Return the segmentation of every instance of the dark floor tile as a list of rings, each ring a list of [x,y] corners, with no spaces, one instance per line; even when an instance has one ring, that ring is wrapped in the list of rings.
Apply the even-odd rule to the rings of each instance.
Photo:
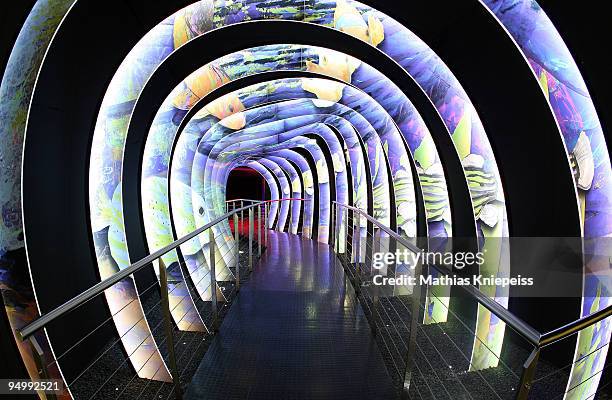
[[[393,399],[397,396],[362,310],[356,301],[340,265],[333,262],[327,246],[292,235],[272,232],[267,252],[229,311],[217,335],[211,344],[185,395],[185,399],[263,399],[267,400],[302,399],[314,400],[321,399]]]

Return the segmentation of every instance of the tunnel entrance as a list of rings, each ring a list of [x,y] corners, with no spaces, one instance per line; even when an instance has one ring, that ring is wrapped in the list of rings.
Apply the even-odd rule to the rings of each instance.
[[[259,200],[270,199],[270,192],[264,179],[258,172],[251,168],[245,167],[238,167],[231,171],[227,182],[226,197],[228,200],[233,199],[248,199]]]

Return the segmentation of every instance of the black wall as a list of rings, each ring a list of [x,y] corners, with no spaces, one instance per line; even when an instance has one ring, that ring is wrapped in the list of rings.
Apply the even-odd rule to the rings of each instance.
[[[22,27],[31,9],[36,0],[24,0],[0,5],[0,76],[4,75],[7,62],[15,42]],[[0,353],[2,356],[0,363],[0,377],[5,378],[23,378],[27,377],[27,371],[21,360],[11,329],[7,315],[5,311],[2,296],[0,296],[0,306],[3,308],[0,311]],[[3,257],[6,262],[15,262],[17,267],[11,269],[13,273],[21,271],[25,274],[13,281],[25,282],[29,282],[29,278],[26,275],[26,269],[20,267],[25,265],[26,261],[25,256],[25,251],[22,249],[10,253]],[[4,127],[0,127],[0,132],[4,132]]]
[[[34,4],[35,4],[36,0],[20,0],[22,1],[8,2],[0,7],[0,75],[3,75],[8,59],[21,28]]]
[[[603,12],[601,3],[595,0],[582,1],[579,6],[575,3],[551,0],[539,0],[538,2],[550,18],[564,40],[580,69],[594,103],[606,137],[609,151],[612,140],[612,79],[610,72],[610,64],[611,60],[608,43],[612,35],[612,30],[609,19],[609,13]]]

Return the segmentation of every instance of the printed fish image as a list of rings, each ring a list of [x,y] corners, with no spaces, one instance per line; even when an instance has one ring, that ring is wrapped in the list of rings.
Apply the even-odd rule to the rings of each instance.
[[[176,49],[190,40],[213,28],[214,6],[214,1],[200,1],[182,10],[176,17],[174,21],[173,31],[174,47]]]
[[[371,44],[376,47],[384,41],[384,27],[380,20],[371,13],[368,13],[366,23],[361,13],[352,5],[346,0],[338,0],[336,4],[336,9],[334,15],[334,27],[339,30],[348,34]]]
[[[591,188],[594,178],[595,173],[594,158],[590,140],[585,132],[581,132],[577,142],[570,156],[571,163],[576,182],[577,187],[582,190],[588,190]]]
[[[450,222],[450,211],[448,208],[447,188],[441,164],[438,163],[425,170],[417,166],[417,170],[423,193],[427,218],[429,222],[443,221]]]
[[[388,192],[389,188],[387,184],[381,183],[373,186],[373,203],[374,217],[379,220],[388,223],[389,215],[389,209]]]
[[[317,174],[319,179],[319,183],[322,184],[329,183],[329,173],[327,165],[325,161],[326,160],[321,159],[317,161],[316,166]]]
[[[484,172],[484,159],[480,155],[471,154],[462,161],[469,188],[476,217],[490,227],[494,227],[499,222],[498,213],[493,205],[498,199],[498,187],[494,174]]]
[[[354,72],[360,65],[360,61],[347,55],[338,52],[321,49],[318,54],[318,64],[311,60],[306,60],[306,67],[307,71],[333,77],[348,83],[350,83]]]
[[[414,196],[414,187],[411,175],[401,168],[394,178],[394,189],[396,197],[397,209],[397,225],[400,226],[408,237],[416,237],[416,220],[417,216],[416,203]]]
[[[344,84],[319,79],[303,78],[302,81],[302,88],[306,91],[315,94],[320,102],[314,102],[315,106],[321,108],[330,106],[329,102],[337,103],[342,98],[343,94]]]
[[[219,119],[221,125],[229,129],[238,130],[244,128],[246,125],[246,118],[243,112],[246,108],[240,99],[236,94],[231,94],[222,97],[212,102],[205,107],[205,111]]]
[[[314,181],[312,173],[310,170],[304,172],[303,176],[304,184],[304,189],[307,194],[311,196],[314,194],[314,190],[313,185],[314,187]]]
[[[345,166],[343,156],[344,156],[342,152],[338,152],[340,153],[334,153],[332,156],[333,165],[335,174],[336,173],[341,173],[345,170]]]
[[[192,74],[185,79],[183,90],[174,98],[173,105],[177,108],[183,110],[189,110],[201,99],[215,89],[231,81],[230,77],[219,67],[214,65],[210,65]]]

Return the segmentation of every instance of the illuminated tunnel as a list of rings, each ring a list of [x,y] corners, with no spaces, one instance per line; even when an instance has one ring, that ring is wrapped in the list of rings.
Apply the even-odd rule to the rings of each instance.
[[[576,61],[546,12],[534,0],[479,0],[406,4],[383,0],[259,0],[143,1],[36,0],[7,15],[15,29],[0,88],[0,169],[0,273],[4,306],[1,348],[15,363],[1,378],[56,379],[65,387],[58,398],[144,398],[216,396],[202,377],[217,345],[223,340],[253,288],[263,285],[266,266],[275,267],[297,293],[314,291],[318,284],[341,289],[320,291],[320,301],[341,306],[345,319],[354,306],[370,328],[380,372],[357,362],[354,391],[345,391],[346,398],[610,399],[608,347],[612,331],[612,250],[605,239],[612,235],[612,171],[604,129],[580,69],[588,70],[588,63]],[[403,249],[483,255],[481,264],[449,269],[454,277],[533,277],[536,287],[525,289],[495,283],[418,286],[398,284],[390,291],[377,291],[374,279],[359,281],[364,267],[375,276],[374,255],[385,247],[389,254]],[[398,261],[392,272],[443,278],[450,272],[426,261],[415,270]],[[176,353],[191,356],[178,377],[173,343],[207,343]],[[88,297],[89,289],[158,254],[132,273]],[[242,179],[261,183],[251,199],[237,199],[234,194]],[[345,398],[323,387],[297,398]],[[330,321],[313,304],[302,304],[310,321]],[[573,21],[569,16],[561,25],[574,47]],[[254,398],[285,398],[291,395],[254,390]],[[277,306],[280,301],[253,303],[248,312]],[[392,391],[376,392],[381,370]],[[565,5],[549,4],[554,12],[573,14]],[[309,256],[314,273],[297,268]],[[338,284],[334,267],[353,284]],[[608,94],[595,84],[597,100]],[[26,334],[42,317],[49,321]],[[237,169],[251,173],[231,180]],[[310,358],[295,368],[308,370]],[[326,251],[334,263],[320,261]],[[154,312],[167,303],[167,314]],[[191,235],[206,225],[206,234]]]

